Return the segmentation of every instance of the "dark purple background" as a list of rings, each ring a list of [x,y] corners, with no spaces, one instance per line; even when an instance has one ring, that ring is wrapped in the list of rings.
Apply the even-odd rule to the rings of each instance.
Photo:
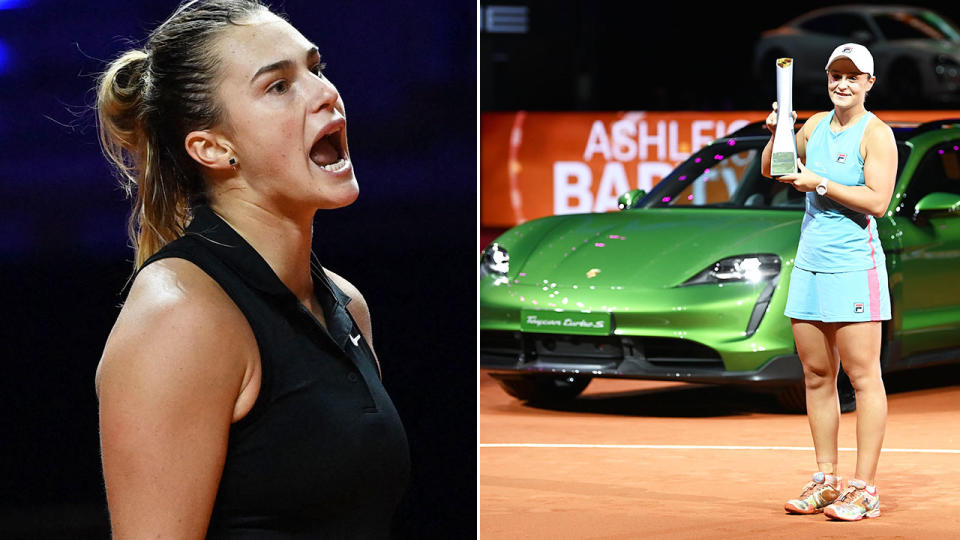
[[[355,283],[368,300],[385,382],[407,427],[413,463],[412,481],[396,519],[395,533],[402,538],[457,538],[475,534],[475,468],[476,84],[476,9],[472,2],[288,1],[275,4],[301,32],[317,44],[347,107],[351,151],[361,188],[360,199],[350,207],[317,215],[315,248],[326,265]],[[0,342],[3,370],[0,379],[0,538],[104,538],[108,529],[100,466],[94,374],[105,339],[119,310],[122,288],[131,269],[125,223],[129,206],[99,151],[91,108],[96,75],[110,59],[144,39],[149,31],[172,12],[175,2],[0,0],[0,291]]]

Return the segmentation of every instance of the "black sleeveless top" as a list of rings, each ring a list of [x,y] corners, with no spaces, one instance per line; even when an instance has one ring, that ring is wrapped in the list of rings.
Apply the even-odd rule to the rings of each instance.
[[[143,265],[168,257],[187,259],[209,274],[235,302],[250,324],[259,348],[262,376],[258,397],[248,414],[230,427],[227,456],[206,538],[254,539],[329,538],[389,538],[391,519],[409,478],[408,442],[397,411],[382,385],[371,350],[345,306],[351,299],[324,275],[315,257],[312,266],[315,294],[324,311],[326,329],[273,272],[269,265],[246,241],[208,207],[199,206],[184,236],[163,247]]]

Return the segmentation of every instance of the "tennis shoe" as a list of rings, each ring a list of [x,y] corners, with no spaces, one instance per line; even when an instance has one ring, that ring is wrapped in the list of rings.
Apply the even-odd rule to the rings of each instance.
[[[824,512],[827,517],[835,520],[850,521],[879,517],[880,513],[879,495],[875,487],[866,485],[862,480],[851,480],[848,486],[837,499],[837,500],[825,508]]]
[[[799,498],[787,501],[784,507],[788,513],[799,514],[813,514],[821,512],[823,508],[834,502],[840,495],[842,488],[842,480],[839,476],[829,475],[822,472],[818,472],[813,475],[812,480],[805,486]]]

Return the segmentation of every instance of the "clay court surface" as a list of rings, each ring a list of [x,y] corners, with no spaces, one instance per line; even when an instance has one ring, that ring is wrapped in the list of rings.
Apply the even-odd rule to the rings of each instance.
[[[881,497],[881,518],[852,523],[826,521],[823,515],[797,516],[784,514],[783,502],[796,496],[816,467],[806,416],[782,413],[773,398],[726,388],[643,381],[594,380],[581,397],[565,406],[549,408],[526,405],[505,394],[487,374],[481,373],[479,382],[478,453],[479,538],[588,539],[686,538],[960,538],[960,365],[884,377],[888,391],[889,419],[877,483]],[[842,416],[840,431],[840,474],[849,478],[855,465],[855,412]]]

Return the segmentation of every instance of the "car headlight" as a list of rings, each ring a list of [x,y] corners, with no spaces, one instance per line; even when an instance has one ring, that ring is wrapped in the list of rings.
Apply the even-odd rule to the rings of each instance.
[[[758,283],[770,281],[778,276],[781,268],[781,260],[779,256],[772,254],[753,254],[726,258],[711,265],[683,283],[682,286],[705,284],[722,284],[736,282]]]
[[[934,69],[936,74],[940,80],[955,80],[960,79],[960,64],[957,60],[946,55],[936,55],[934,59]]]
[[[509,255],[506,249],[497,243],[492,243],[482,252],[480,266],[481,278],[489,274],[499,277],[505,277],[509,270]]]

